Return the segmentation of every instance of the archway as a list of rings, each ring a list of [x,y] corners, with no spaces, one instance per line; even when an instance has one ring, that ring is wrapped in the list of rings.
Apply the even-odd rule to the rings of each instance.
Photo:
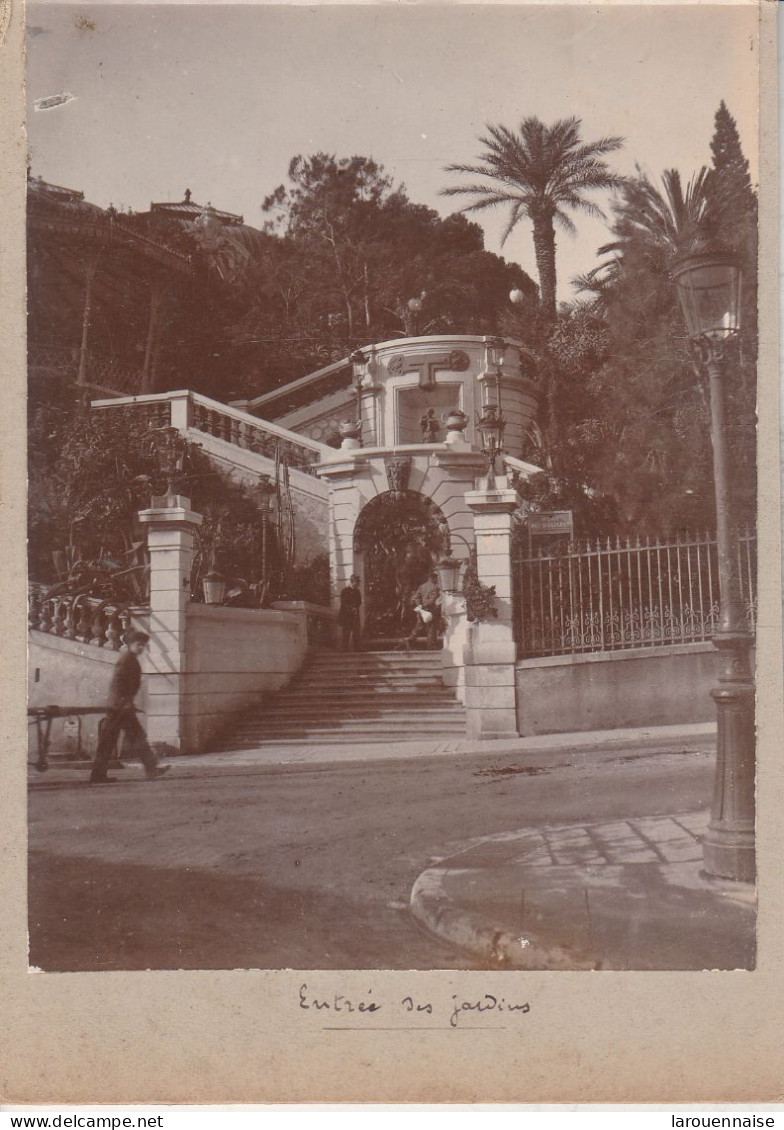
[[[441,510],[429,497],[412,490],[384,492],[373,499],[360,512],[354,531],[355,560],[360,554],[363,562],[365,615],[364,634],[367,641],[396,640],[405,637],[413,628],[413,611],[411,597],[418,586],[426,580],[436,561],[450,550],[449,526]]]

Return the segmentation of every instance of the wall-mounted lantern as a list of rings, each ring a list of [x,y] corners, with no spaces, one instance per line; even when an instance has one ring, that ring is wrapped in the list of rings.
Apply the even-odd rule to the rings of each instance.
[[[226,590],[226,585],[225,578],[219,573],[212,571],[205,575],[202,582],[205,604],[218,605],[222,604],[225,598]]]
[[[439,586],[444,593],[451,594],[459,593],[459,580],[460,572],[464,562],[452,557],[445,557],[435,565],[435,571],[437,572],[439,580]]]

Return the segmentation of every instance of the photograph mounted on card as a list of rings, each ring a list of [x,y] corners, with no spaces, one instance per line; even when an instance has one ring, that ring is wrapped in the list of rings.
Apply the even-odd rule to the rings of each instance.
[[[622,990],[627,974],[661,975],[657,1007],[677,1009],[674,974],[733,973],[731,993],[765,994],[765,921],[777,912],[772,886],[757,905],[758,841],[777,791],[765,758],[781,699],[775,360],[761,330],[776,268],[757,253],[770,206],[760,145],[763,8],[741,4],[77,4],[31,0],[26,13],[27,179],[28,713],[27,968],[39,975],[84,973],[85,992],[170,974],[172,1016],[185,1004],[176,979],[222,988],[249,1024],[252,1000],[267,1041],[274,1022],[297,1041],[325,1040],[325,1065],[351,1042],[391,1033],[414,1059],[418,1039],[486,1041],[535,1059],[539,1102],[558,1093],[544,1062],[567,1013],[582,1049],[594,1019],[623,1043],[638,1021]],[[713,980],[689,1024],[713,1033],[721,994]],[[251,1082],[245,1052],[241,1075],[220,1098],[271,1096],[270,1082]],[[272,1097],[331,1097],[288,1080]],[[496,1065],[486,1098],[513,1094]],[[361,1072],[335,1096],[367,1095]],[[434,1098],[467,1095],[452,1076]],[[703,1079],[726,1078],[710,1055]],[[617,1094],[643,1094],[631,1076]],[[221,1090],[207,1069],[203,1095]]]

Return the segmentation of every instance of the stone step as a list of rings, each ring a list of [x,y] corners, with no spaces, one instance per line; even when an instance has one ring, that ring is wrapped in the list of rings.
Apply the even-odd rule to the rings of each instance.
[[[301,710],[290,710],[282,709],[275,703],[271,703],[267,710],[253,711],[237,721],[237,729],[249,725],[262,725],[270,719],[295,722],[314,719],[331,724],[335,722],[374,719],[385,722],[398,721],[404,726],[410,721],[437,719],[451,720],[464,714],[462,703],[437,703],[432,706],[422,706],[417,709],[398,710],[375,706],[371,703],[349,707],[345,710],[320,710],[316,705],[309,711],[306,706]]]
[[[400,706],[417,705],[426,702],[454,702],[454,695],[449,688],[440,684],[436,687],[396,686],[369,684],[365,686],[360,684],[353,683],[336,686],[324,687],[320,685],[292,686],[288,689],[279,691],[269,703],[297,703],[310,702],[312,698],[330,700],[343,706],[353,702],[374,702],[377,696],[383,698],[386,704],[394,703]]]
[[[350,739],[343,735],[332,732],[324,732],[294,737],[283,736],[279,738],[265,737],[258,740],[249,740],[228,741],[211,747],[213,752],[223,752],[281,746],[295,748],[304,744],[312,744],[322,746],[344,746],[348,744],[361,744],[414,743],[419,739],[410,732],[398,735],[390,733],[382,734],[371,734]],[[438,734],[421,735],[434,742],[440,739],[449,740],[465,736],[464,729],[453,732],[444,731]]]
[[[370,661],[365,657],[350,660],[344,659],[333,661],[308,662],[306,669],[320,673],[332,671],[355,671],[360,670],[374,673],[418,671],[425,671],[436,674],[442,670],[443,662],[439,656],[436,662],[422,662],[420,658],[402,659],[401,661],[387,660],[382,663]]]
[[[330,651],[324,650],[313,651],[312,660],[326,662],[333,659],[351,660],[356,659],[367,659],[378,662],[412,659],[428,662],[433,662],[438,660],[442,653],[442,649],[413,648],[407,649],[402,641],[398,648],[382,650],[370,650],[364,649],[352,651],[344,651],[339,649]]]
[[[444,682],[441,672],[425,671],[324,671],[319,675],[312,671],[306,671],[292,679],[289,686],[302,685],[348,687],[361,683],[370,686],[416,686],[420,684],[426,687],[444,687]]]
[[[337,695],[357,695],[364,696],[378,692],[389,695],[406,695],[413,698],[423,696],[438,695],[448,690],[441,680],[410,679],[373,679],[369,677],[362,677],[341,679],[319,680],[310,677],[296,679],[278,692],[280,696],[292,694],[303,695],[326,696],[333,693]]]
[[[339,714],[331,717],[318,715],[307,716],[299,715],[284,715],[272,716],[268,714],[247,718],[235,727],[235,733],[255,732],[266,729],[293,728],[307,728],[330,729],[336,728],[359,729],[366,727],[377,729],[418,729],[422,726],[462,725],[464,720],[462,707],[453,711],[445,712],[436,711],[417,715],[358,715],[354,716]]]
[[[262,744],[363,742],[414,741],[422,738],[459,737],[465,734],[465,710],[442,680],[442,657],[440,652],[387,651],[346,653],[316,653],[285,689],[262,700],[259,707],[238,720],[235,726],[212,746],[216,749],[250,749]]]
[[[333,716],[314,714],[276,714],[272,713],[246,720],[234,728],[236,733],[255,732],[270,729],[311,727],[329,729],[334,727],[356,729],[367,727],[392,729],[397,728],[418,728],[424,725],[442,726],[464,724],[464,715],[461,709],[451,711],[411,714],[403,720],[396,714],[385,715],[373,714],[337,714]]]
[[[286,743],[303,745],[329,743],[348,745],[361,745],[367,743],[387,743],[458,740],[465,738],[465,729],[461,727],[446,728],[442,727],[430,730],[370,731],[321,730],[313,728],[294,731],[265,732],[251,735],[234,735],[221,743],[214,744],[212,748],[215,752],[236,749],[249,749]]]
[[[377,672],[382,672],[386,670],[404,670],[418,669],[439,672],[444,664],[440,654],[431,661],[426,661],[424,657],[412,655],[386,658],[382,661],[378,661],[367,655],[359,655],[352,657],[339,656],[334,658],[322,658],[308,661],[307,669],[320,671],[329,670],[365,670]]]

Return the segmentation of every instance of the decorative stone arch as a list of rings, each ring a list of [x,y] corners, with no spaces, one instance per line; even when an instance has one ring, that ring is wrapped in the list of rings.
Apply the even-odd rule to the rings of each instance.
[[[353,543],[355,567],[359,568],[363,577],[365,635],[371,639],[398,639],[409,633],[413,616],[410,598],[417,586],[425,580],[436,561],[451,551],[451,538],[447,519],[438,505],[428,496],[413,490],[383,492],[371,499],[361,511],[354,528]]]
[[[375,496],[365,504],[360,513],[354,528],[353,541],[354,552],[364,552],[368,546],[367,539],[373,535],[375,523],[378,519],[393,516],[396,509],[406,507],[420,507],[422,511],[437,527],[444,541],[442,552],[447,555],[451,549],[451,537],[448,522],[440,507],[429,496],[413,490],[398,491],[388,490]]]

